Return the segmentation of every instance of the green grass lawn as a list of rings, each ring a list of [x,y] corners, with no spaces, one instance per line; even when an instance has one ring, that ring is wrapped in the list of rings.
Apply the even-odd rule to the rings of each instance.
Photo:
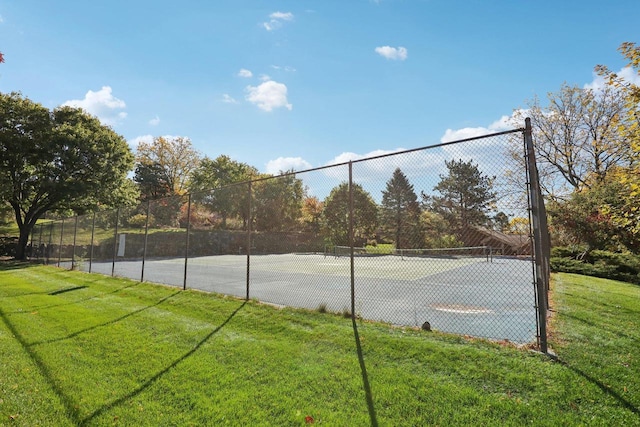
[[[638,357],[640,337],[640,287],[606,280],[561,274],[554,277],[552,346],[558,360],[527,350],[490,342],[358,321],[356,330],[351,320],[334,314],[285,309],[197,292],[40,266],[0,263],[0,425],[25,426],[106,425],[144,426],[175,425],[252,425],[301,426],[310,423],[332,426],[525,425],[640,425],[640,364]]]

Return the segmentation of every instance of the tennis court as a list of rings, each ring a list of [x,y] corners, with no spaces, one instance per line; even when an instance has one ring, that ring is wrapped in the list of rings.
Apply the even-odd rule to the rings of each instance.
[[[536,316],[534,290],[532,282],[532,262],[530,258],[473,256],[412,256],[389,254],[390,255],[354,256],[354,280],[356,314],[364,319],[387,322],[396,325],[419,326],[428,321],[432,329],[452,333],[523,343],[536,340]],[[351,308],[350,258],[346,256],[335,256],[318,253],[250,255],[249,296],[263,302],[286,306],[314,309],[324,306],[329,311],[341,312]],[[245,297],[247,290],[247,255],[219,255],[191,258],[187,260],[186,279],[187,288]],[[144,280],[182,287],[184,283],[185,258],[149,259],[145,261]],[[140,280],[142,272],[142,260],[119,260],[112,262],[92,262],[92,271],[110,275],[113,271],[115,275]],[[88,270],[89,265],[81,264],[80,269]]]

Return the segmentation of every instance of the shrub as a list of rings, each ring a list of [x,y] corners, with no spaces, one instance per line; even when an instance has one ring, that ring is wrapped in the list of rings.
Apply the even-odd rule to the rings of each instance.
[[[131,216],[128,220],[128,222],[129,226],[134,227],[144,228],[147,223],[147,216],[144,214],[138,214]],[[149,224],[151,227],[154,223],[154,220],[153,215],[149,215]]]
[[[552,271],[557,272],[566,272],[617,280],[623,281],[631,283],[640,284],[640,256],[629,253],[622,253],[599,250],[594,250],[587,253],[586,248],[578,246],[572,247],[561,247],[553,249],[550,264]]]

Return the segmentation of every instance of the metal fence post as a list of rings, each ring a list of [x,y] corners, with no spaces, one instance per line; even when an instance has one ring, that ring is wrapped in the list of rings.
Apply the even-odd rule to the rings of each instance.
[[[58,255],[57,267],[60,267],[62,251],[62,247],[64,228],[64,224],[65,220],[66,219],[62,218],[61,223],[61,229],[59,242]]]
[[[248,301],[250,297],[250,266],[251,246],[252,220],[251,216],[252,206],[252,185],[250,180],[248,186],[247,222],[246,253],[247,257],[246,262],[246,300]]]
[[[38,244],[37,259],[40,259],[40,257],[44,257],[44,253],[42,253],[43,248],[44,250],[44,245],[42,240],[43,230],[43,224],[39,224],[39,233]]]
[[[53,221],[49,222],[50,227],[49,234],[49,238],[47,246],[45,250],[46,256],[46,260],[45,264],[47,265],[49,264],[51,248],[52,244],[53,232]]]
[[[145,232],[143,252],[141,271],[141,275],[140,282],[143,282],[144,280],[145,263],[147,250],[148,236],[149,221],[150,209],[150,200],[147,200],[146,218],[145,223]]]
[[[75,255],[76,245],[77,233],[78,219],[78,215],[76,215],[75,218],[74,228],[73,247],[71,266],[71,270],[75,270]]]
[[[93,256],[94,244],[95,224],[96,213],[94,210],[92,218],[92,228],[91,235],[90,250],[89,269],[89,273],[93,272],[92,271],[92,262]]]
[[[529,189],[531,205],[531,217],[534,234],[535,273],[537,304],[537,308],[540,352],[547,353],[547,332],[546,327],[547,309],[548,305],[547,301],[548,277],[545,276],[546,272],[544,258],[543,241],[542,218],[544,211],[542,206],[541,193],[539,186],[539,176],[538,176],[532,137],[532,130],[530,118],[526,118],[525,125],[524,137],[526,149],[527,165],[529,173]]]
[[[114,233],[113,258],[112,256],[112,270],[111,274],[113,278],[115,271],[115,265],[117,253],[118,235],[118,228],[120,209],[119,207],[116,211],[116,217]]]
[[[353,190],[352,167],[352,161],[350,161],[348,167],[349,165],[349,224],[348,231],[349,235],[350,257],[350,282],[351,304],[351,315],[352,319],[355,319],[355,280],[354,257],[354,209]]]
[[[189,192],[188,196],[187,217],[186,233],[185,244],[185,254],[184,267],[183,286],[183,290],[187,290],[187,275],[188,265],[189,245],[190,223],[191,201],[191,195]]]

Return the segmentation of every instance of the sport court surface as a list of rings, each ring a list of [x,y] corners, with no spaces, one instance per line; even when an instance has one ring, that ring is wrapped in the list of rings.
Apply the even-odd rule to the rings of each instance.
[[[402,257],[394,255],[379,256],[358,256],[354,258],[356,314],[364,319],[382,321],[397,325],[420,326],[428,320],[432,329],[459,334],[523,343],[534,342],[536,334],[536,314],[531,258],[495,257],[489,262],[485,256],[461,257]],[[297,254],[250,255],[249,297],[266,303],[311,309],[318,309],[322,304],[330,311],[341,312],[351,308],[350,258],[314,254]],[[204,257],[188,258],[186,288],[246,297],[247,255],[218,255]],[[185,258],[145,259],[144,280],[182,287],[184,283]],[[141,276],[142,260],[118,260],[113,265],[112,261],[92,263],[92,271],[111,275],[113,266],[115,275],[139,280]],[[86,271],[90,266],[83,262],[79,267]]]

